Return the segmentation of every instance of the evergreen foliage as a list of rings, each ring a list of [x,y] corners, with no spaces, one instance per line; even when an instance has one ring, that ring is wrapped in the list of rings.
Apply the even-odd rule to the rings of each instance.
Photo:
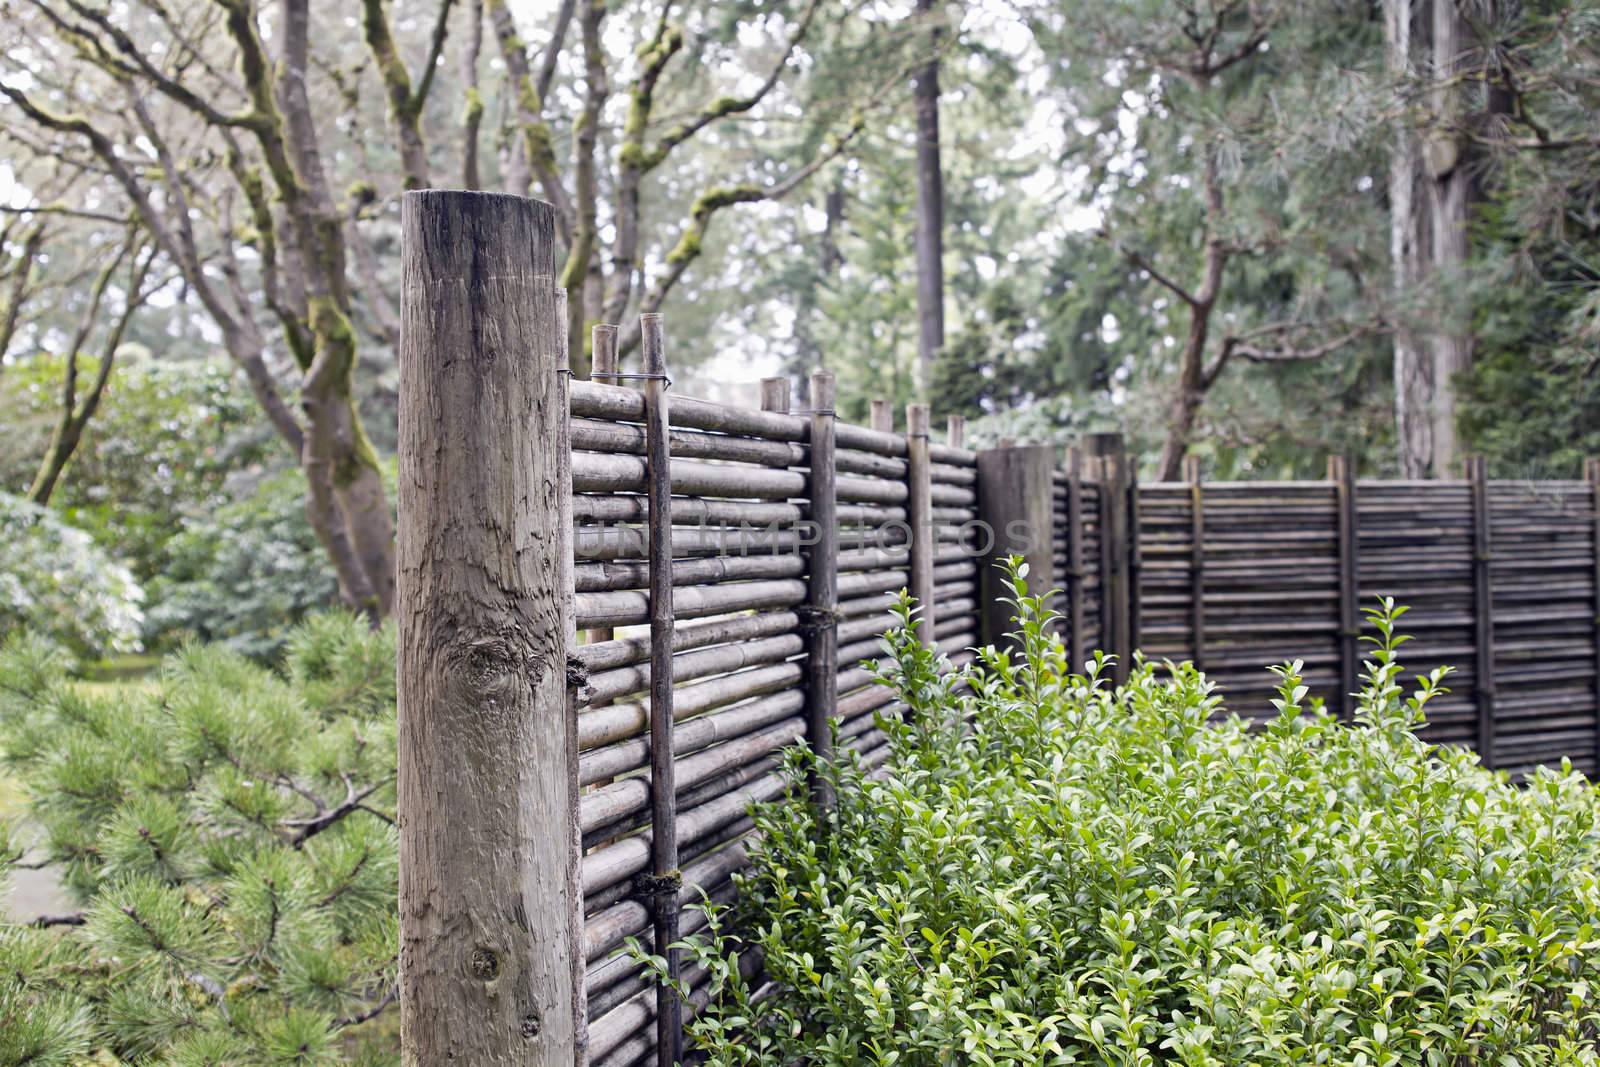
[[[884,721],[894,752],[882,776],[837,766],[838,809],[821,821],[804,805],[769,806],[759,814],[753,869],[742,879],[742,929],[761,952],[772,993],[757,1003],[736,969],[738,943],[724,915],[688,952],[711,973],[711,1005],[692,1025],[711,1064],[1186,1064],[1534,1065],[1594,1063],[1600,919],[1600,804],[1592,787],[1569,768],[1541,771],[1520,788],[1482,769],[1470,753],[1427,746],[1413,735],[1447,670],[1404,680],[1393,604],[1369,613],[1378,630],[1354,727],[1335,722],[1301,684],[1300,663],[1282,665],[1276,716],[1259,732],[1222,713],[1220,697],[1194,667],[1139,663],[1124,688],[1108,686],[1103,657],[1072,670],[1041,599],[1026,595],[1025,570],[1016,570],[1019,652],[985,650],[965,696],[915,638],[909,604],[880,669],[912,709],[906,721]]]
[[[0,653],[0,753],[27,788],[37,835],[13,830],[5,859],[57,863],[83,911],[59,928],[0,923],[0,1065],[104,1063],[242,1065],[398,1062],[394,1028],[384,1011],[392,1002],[397,956],[393,634],[349,617],[325,614],[308,620],[290,636],[283,670],[270,671],[221,646],[190,645],[167,659],[154,692],[88,696],[65,680],[62,659],[34,638],[14,636]]]

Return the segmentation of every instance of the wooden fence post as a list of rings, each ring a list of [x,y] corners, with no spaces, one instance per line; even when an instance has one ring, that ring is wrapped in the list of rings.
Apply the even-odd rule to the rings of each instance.
[[[1485,459],[1479,455],[1466,459],[1466,476],[1470,483],[1474,536],[1473,559],[1475,651],[1475,688],[1477,711],[1477,749],[1484,766],[1494,768],[1497,764],[1495,749],[1495,666],[1492,579],[1492,545]]]
[[[835,410],[836,382],[833,373],[818,369],[809,379],[812,410],[810,415],[808,496],[810,503],[809,518],[816,528],[808,556],[808,599],[804,616],[807,649],[806,670],[807,743],[818,759],[830,759],[833,751],[831,719],[837,708],[838,663],[837,630],[839,532],[837,518],[835,453]],[[820,775],[812,775],[811,790],[814,803],[825,809],[833,804],[830,788]]]
[[[981,565],[981,603],[982,639],[985,644],[999,644],[1013,628],[1013,607],[1004,601],[1012,595],[1005,589],[999,562],[1012,553],[1024,557],[1028,566],[1027,583],[1030,595],[1043,595],[1056,588],[1053,538],[1054,522],[1053,489],[1054,449],[1046,444],[984,450],[977,456],[979,520],[988,528],[991,547]]]
[[[870,403],[869,427],[875,431],[887,433],[893,432],[893,420],[892,411],[889,400],[885,398],[871,398]]]
[[[936,541],[932,510],[930,435],[931,414],[927,404],[911,403],[906,407],[907,443],[907,520],[910,530],[908,590],[920,609],[918,633],[921,642],[926,648],[935,646],[936,609],[933,576]]]
[[[1359,570],[1358,505],[1355,460],[1351,456],[1333,455],[1327,460],[1328,478],[1334,484],[1338,567],[1338,632],[1341,686],[1340,717],[1345,722],[1354,722],[1359,663]]]
[[[1595,606],[1594,628],[1595,676],[1594,687],[1596,722],[1596,732],[1595,777],[1600,777],[1600,457],[1585,458],[1584,475],[1591,488],[1591,503],[1593,519],[1592,538],[1591,544],[1594,567],[1593,575],[1592,602]]]
[[[947,442],[950,447],[959,449],[965,447],[965,418],[961,415],[950,415],[947,419]]]
[[[399,407],[398,795],[401,1031],[406,1064],[503,1063],[566,1067],[580,1060],[583,978],[574,727],[569,718],[567,675],[570,600],[561,578],[571,572],[570,459],[563,350],[553,276],[554,212],[545,203],[505,194],[411,191],[403,199],[403,280]]]
[[[1197,668],[1204,670],[1206,635],[1205,584],[1205,532],[1203,486],[1200,456],[1189,455],[1184,458],[1184,476],[1190,487],[1190,504],[1191,568],[1190,581],[1192,645],[1192,661]]]
[[[678,848],[674,726],[674,604],[672,566],[672,491],[668,380],[663,321],[659,312],[640,315],[643,364],[641,382],[646,418],[646,474],[650,650],[650,790],[652,809],[650,901],[654,923],[655,953],[665,959],[669,980],[658,986],[656,1019],[658,1059],[663,1065],[682,1062],[684,1040],[681,999],[675,983],[681,972],[680,950],[673,947],[679,939],[679,892],[681,885]]]
[[[1090,453],[1099,459],[1101,488],[1101,551],[1108,564],[1108,579],[1102,590],[1102,610],[1105,615],[1108,651],[1116,656],[1114,678],[1119,685],[1127,680],[1131,668],[1132,644],[1130,601],[1130,561],[1129,482],[1125,440],[1120,432],[1089,434],[1086,442]]]
[[[791,405],[791,392],[790,379],[785,376],[761,378],[761,408],[765,411],[788,413]]]
[[[1080,450],[1075,446],[1068,449],[1066,460],[1067,484],[1067,520],[1066,524],[1067,544],[1067,571],[1064,576],[1067,598],[1067,633],[1069,665],[1080,668],[1087,658],[1084,642],[1085,629],[1082,621],[1084,600],[1083,547],[1083,530],[1081,494],[1083,459]]]

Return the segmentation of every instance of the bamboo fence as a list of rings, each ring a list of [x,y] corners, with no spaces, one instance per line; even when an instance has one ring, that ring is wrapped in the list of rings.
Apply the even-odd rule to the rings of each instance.
[[[1490,765],[1515,773],[1566,757],[1593,775],[1600,732],[1599,464],[1581,481],[1490,481],[1480,461],[1458,482],[1363,481],[1338,457],[1323,482],[1205,482],[1192,464],[1181,482],[1139,484],[1118,434],[1092,435],[1063,458],[1042,445],[969,451],[957,418],[936,441],[927,407],[910,404],[901,434],[879,401],[866,428],[836,418],[832,375],[812,375],[809,411],[792,410],[787,380],[765,379],[758,410],[674,394],[662,319],[644,316],[638,370],[620,369],[614,325],[594,328],[594,381],[570,380],[561,296],[545,273],[508,288],[474,261],[443,268],[410,258],[422,251],[510,264],[540,259],[504,242],[530,200],[427,192],[407,196],[407,346],[402,358],[400,689],[401,788],[403,1037],[472,1062],[671,1064],[681,1059],[684,1025],[706,1001],[706,977],[670,947],[704,922],[693,901],[729,902],[750,842],[754,802],[831,803],[824,782],[792,797],[780,766],[787,745],[849,746],[871,770],[889,756],[879,717],[904,712],[869,670],[900,589],[918,595],[921,639],[960,668],[1008,629],[993,564],[1011,551],[1027,557],[1032,589],[1059,588],[1060,634],[1074,663],[1107,649],[1122,679],[1134,655],[1194,660],[1217,682],[1234,713],[1268,715],[1273,663],[1302,659],[1307,684],[1345,718],[1362,666],[1360,607],[1383,595],[1410,606],[1404,659],[1413,670],[1452,663],[1451,692],[1430,708],[1428,739],[1476,746]],[[443,760],[470,770],[513,741],[531,751],[524,779],[479,776],[462,811],[516,812],[511,840],[534,839],[533,862],[571,869],[567,878],[477,872],[460,824],[443,823],[426,774]],[[539,678],[565,671],[565,701],[543,682],[507,717],[502,662]],[[524,633],[554,626],[567,636],[564,664],[534,647],[508,655]],[[489,402],[534,412],[541,438],[482,420]],[[500,340],[527,326],[521,300],[536,302],[545,331],[507,357]],[[626,946],[630,939],[664,957],[677,986],[658,984]],[[421,993],[438,974],[457,975],[450,1016]],[[512,930],[483,919],[487,901],[511,899]],[[509,995],[515,1035],[461,1020],[498,1017]],[[567,782],[529,805],[529,783]],[[544,995],[544,981],[567,991],[568,1008]],[[525,719],[567,728],[519,733]],[[465,595],[439,576],[465,572]],[[426,346],[456,346],[429,362]]]

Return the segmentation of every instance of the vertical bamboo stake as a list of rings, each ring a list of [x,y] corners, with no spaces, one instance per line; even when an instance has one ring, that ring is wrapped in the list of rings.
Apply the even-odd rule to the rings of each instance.
[[[810,519],[816,526],[808,557],[808,599],[805,617],[807,652],[806,696],[808,745],[819,760],[831,759],[833,752],[831,720],[837,705],[838,662],[837,647],[838,563],[839,544],[837,515],[835,455],[835,379],[833,373],[821,369],[812,374],[810,384],[812,408],[809,437],[809,478]],[[814,775],[811,782],[812,799],[824,811],[834,803],[830,788],[820,775]]]
[[[1594,591],[1595,623],[1595,774],[1600,774],[1600,455],[1584,459],[1584,480],[1589,483],[1590,506],[1594,511],[1594,530],[1590,544],[1594,552],[1595,569],[1594,578]]]
[[[591,327],[591,343],[592,351],[591,378],[613,385],[620,366],[618,352],[618,327],[614,324],[597,323]],[[586,630],[585,641],[591,644],[614,640],[615,628],[604,627]],[[603,706],[611,701],[597,701],[595,706]]]
[[[893,424],[892,411],[889,400],[882,398],[872,398],[870,402],[870,428],[875,431],[888,433],[893,431]]]
[[[618,349],[618,326],[614,324],[597,323],[591,327],[592,359],[591,377],[610,382],[618,372],[620,364]]]
[[[1188,454],[1184,460],[1184,476],[1190,487],[1191,581],[1191,626],[1193,637],[1193,662],[1197,668],[1204,670],[1206,637],[1205,582],[1205,534],[1203,484],[1200,457]]]
[[[910,574],[909,591],[920,608],[918,635],[924,648],[935,645],[935,607],[933,585],[935,533],[932,516],[930,441],[930,412],[927,404],[911,403],[906,408],[907,442],[907,483],[908,487],[907,520],[911,528],[909,568]]]
[[[1495,750],[1495,671],[1492,572],[1492,544],[1485,460],[1479,455],[1466,460],[1466,475],[1470,483],[1474,536],[1473,559],[1475,646],[1476,659],[1475,686],[1477,709],[1477,746],[1482,763],[1491,769],[1498,765]]]
[[[1115,652],[1115,623],[1111,594],[1113,566],[1112,541],[1109,533],[1110,509],[1106,478],[1107,466],[1104,458],[1091,452],[1085,457],[1086,473],[1093,485],[1096,497],[1098,520],[1096,533],[1100,631],[1098,639],[1100,650],[1107,653]]]
[[[1082,503],[1081,498],[1083,458],[1078,448],[1074,446],[1068,450],[1066,460],[1067,478],[1067,572],[1065,576],[1067,595],[1069,664],[1081,667],[1087,657],[1083,619],[1084,592]]]
[[[761,379],[761,407],[763,411],[786,413],[790,410],[790,379],[784,376],[766,377]]]
[[[1126,488],[1124,494],[1126,541],[1126,566],[1127,578],[1125,586],[1126,623],[1125,647],[1130,670],[1134,653],[1142,644],[1142,603],[1141,588],[1143,567],[1140,498],[1140,488],[1136,461],[1124,459]]]
[[[1358,508],[1354,458],[1342,455],[1328,456],[1328,477],[1335,487],[1339,598],[1338,612],[1341,682],[1340,717],[1347,722],[1354,722],[1359,662],[1359,573]]]
[[[965,447],[965,417],[961,415],[949,415],[947,421],[947,442],[950,447],[960,449]]]
[[[558,409],[561,413],[554,458],[559,470],[555,483],[567,489],[556,494],[558,530],[573,531],[572,456],[570,428],[570,390],[572,378],[569,341],[568,294],[564,288],[556,289]],[[570,827],[568,884],[579,888],[568,903],[574,945],[582,945],[586,920],[586,904],[582,891],[582,837],[578,805],[580,766],[578,731],[579,686],[568,669],[565,706],[567,735],[569,739],[567,772],[573,814]],[[574,1021],[574,1060],[576,1067],[588,1065],[587,996],[587,963],[584,952],[575,950],[571,964],[573,977],[571,1010]],[[558,585],[563,597],[564,640],[571,665],[571,650],[577,647],[575,596],[574,553],[571,542],[560,557]]]
[[[643,364],[642,391],[645,400],[650,651],[650,722],[652,897],[656,954],[665,959],[670,981],[657,987],[657,1062],[674,1065],[682,1061],[683,1040],[682,1005],[676,984],[681,968],[678,949],[680,872],[677,846],[674,725],[673,602],[671,527],[672,507],[667,367],[663,322],[660,313],[647,313],[640,316]]]
[[[1591,503],[1593,515],[1592,546],[1592,555],[1594,566],[1592,591],[1595,610],[1594,624],[1595,680],[1594,684],[1596,727],[1596,742],[1595,773],[1600,776],[1600,457],[1589,457],[1584,462],[1584,474],[1591,487]]]
[[[562,583],[571,566],[571,524],[560,500],[570,491],[570,464],[558,312],[553,281],[554,212],[544,203],[510,195],[423,190],[407,193],[403,202],[403,282],[399,420],[398,793],[401,1030],[406,1064],[507,1063],[568,1067],[582,1056],[578,1043],[582,936],[574,921],[583,904],[576,852],[576,742],[569,719],[566,669],[571,600]]]

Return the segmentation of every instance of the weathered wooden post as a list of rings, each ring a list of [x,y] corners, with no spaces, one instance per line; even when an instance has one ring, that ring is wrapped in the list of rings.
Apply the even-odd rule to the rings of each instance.
[[[874,431],[888,433],[893,431],[893,421],[892,410],[888,399],[879,397],[870,399],[870,408],[869,425]]]
[[[564,579],[572,565],[566,363],[553,276],[554,213],[548,204],[509,195],[425,190],[407,193],[403,203],[403,282],[399,420],[398,779],[401,1030],[404,1063],[420,1067],[462,1063],[567,1066],[580,1061],[583,1003],[575,726],[569,714],[566,671],[571,615]]]
[[[810,376],[811,410],[808,440],[808,477],[809,519],[815,526],[814,539],[807,552],[808,596],[804,616],[806,639],[806,738],[811,751],[820,759],[830,759],[833,753],[831,719],[837,708],[838,663],[837,628],[839,530],[837,516],[835,449],[835,376],[830,372],[818,369]],[[825,809],[833,804],[831,791],[821,776],[812,776],[811,789],[814,802]]]
[[[681,972],[680,950],[674,946],[679,939],[680,874],[677,829],[674,724],[674,632],[671,457],[667,367],[663,322],[660,313],[641,314],[642,390],[645,405],[650,655],[650,759],[652,818],[650,891],[656,955],[665,958],[669,980],[657,987],[657,1055],[662,1065],[682,1062],[684,1040],[681,997],[675,983]]]
[[[936,610],[933,575],[936,540],[932,509],[932,492],[930,442],[931,417],[928,404],[912,403],[906,407],[907,445],[907,520],[910,530],[908,591],[918,604],[920,624],[917,631],[921,644],[927,648],[935,645]]]
[[[1347,722],[1354,721],[1360,661],[1359,642],[1359,547],[1356,466],[1354,457],[1339,455],[1328,457],[1328,477],[1335,487],[1339,595],[1338,620],[1341,688],[1340,717]]]
[[[1479,455],[1465,460],[1465,473],[1470,485],[1474,543],[1473,557],[1475,659],[1475,689],[1477,713],[1477,750],[1484,767],[1494,768],[1498,763],[1495,751],[1495,699],[1496,695],[1492,579],[1492,547],[1486,461]]]
[[[959,449],[965,447],[965,417],[959,414],[947,416],[947,442],[950,447]]]
[[[787,376],[763,377],[760,384],[760,402],[762,410],[767,411],[785,413],[789,412],[791,404],[791,391],[790,380]]]
[[[1027,585],[1031,595],[1042,595],[1056,588],[1053,539],[1054,523],[1053,492],[1054,448],[1044,445],[1027,445],[979,451],[977,459],[979,518],[986,525],[991,547],[981,565],[981,637],[985,644],[999,644],[1013,629],[1013,606],[1005,602],[1011,595],[1005,588],[1000,561],[1012,554],[1023,556],[1028,566]]]
[[[1100,523],[1102,558],[1106,560],[1106,580],[1102,587],[1102,603],[1109,651],[1116,656],[1114,676],[1118,684],[1126,682],[1131,668],[1132,648],[1130,565],[1129,476],[1125,442],[1121,432],[1087,434],[1086,445],[1088,452],[1098,460],[1102,490]]]
[[[1204,494],[1200,456],[1189,455],[1184,458],[1183,468],[1185,481],[1189,484],[1191,550],[1190,563],[1192,654],[1193,663],[1198,669],[1204,670],[1206,637],[1205,585],[1205,549]]]

